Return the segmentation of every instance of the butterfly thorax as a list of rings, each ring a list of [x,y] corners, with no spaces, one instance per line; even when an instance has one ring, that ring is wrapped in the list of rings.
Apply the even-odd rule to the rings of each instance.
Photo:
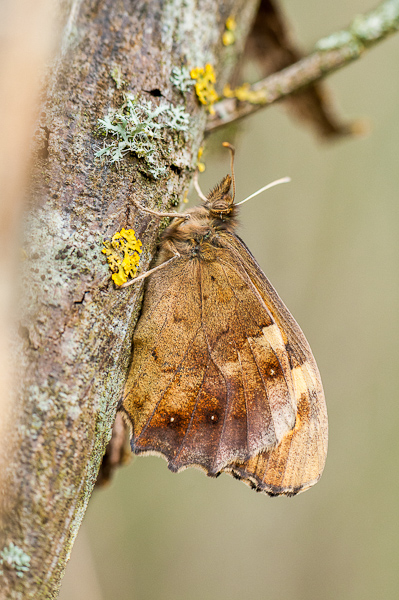
[[[185,220],[177,217],[163,233],[161,237],[161,251],[169,249],[170,241],[181,255],[189,255],[193,257],[210,256],[208,251],[211,246],[220,247],[220,232],[233,232],[237,226],[237,216],[238,210],[229,192],[232,180],[228,174],[208,195],[206,201],[200,206],[188,210],[183,214],[190,217]]]

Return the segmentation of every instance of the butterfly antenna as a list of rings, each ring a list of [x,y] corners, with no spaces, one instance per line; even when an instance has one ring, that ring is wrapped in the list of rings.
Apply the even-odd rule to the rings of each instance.
[[[258,190],[237,204],[236,205],[236,206],[240,205],[249,200],[253,198],[263,192],[273,187],[283,183],[287,183],[291,181],[291,177],[285,177],[274,181]]]
[[[235,149],[231,144],[227,142],[223,142],[223,146],[229,149],[231,153],[231,172],[232,176],[233,196],[233,201],[234,203],[235,195],[235,184],[234,165]]]
[[[193,177],[193,181],[194,187],[198,195],[202,200],[206,202],[207,200],[207,198],[203,193],[199,185],[198,178],[198,171],[196,170]]]

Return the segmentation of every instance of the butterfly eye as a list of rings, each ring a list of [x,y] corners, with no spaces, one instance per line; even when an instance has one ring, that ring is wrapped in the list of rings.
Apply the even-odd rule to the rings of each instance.
[[[223,199],[216,202],[214,202],[211,207],[210,212],[210,216],[213,217],[219,218],[223,219],[223,216],[228,216],[232,212],[233,208],[232,204],[230,204],[224,200]]]

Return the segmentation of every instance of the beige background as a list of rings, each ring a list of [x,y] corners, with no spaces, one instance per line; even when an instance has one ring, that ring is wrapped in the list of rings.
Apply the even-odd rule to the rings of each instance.
[[[287,116],[282,105],[273,107],[243,122],[235,142],[237,149],[236,171],[239,200],[273,179],[290,174],[293,183],[272,190],[243,206],[240,233],[308,337],[322,374],[330,417],[330,444],[325,473],[315,488],[293,499],[271,498],[257,494],[226,475],[215,481],[192,469],[176,476],[169,472],[164,461],[153,457],[139,458],[119,472],[110,488],[94,494],[70,561],[61,595],[61,600],[241,600],[249,598],[275,598],[279,600],[387,600],[396,599],[399,587],[398,512],[399,332],[398,224],[399,154],[399,35],[395,35],[357,62],[327,80],[342,114],[347,119],[368,118],[371,131],[366,138],[348,139],[329,145],[318,143],[310,132]],[[338,0],[334,3],[285,0],[284,4],[304,48],[310,50],[317,39],[347,24],[356,14],[375,7],[373,2],[364,0]],[[216,154],[206,153],[207,172],[200,179],[205,191],[229,171],[227,151]],[[219,145],[225,134],[208,146]]]

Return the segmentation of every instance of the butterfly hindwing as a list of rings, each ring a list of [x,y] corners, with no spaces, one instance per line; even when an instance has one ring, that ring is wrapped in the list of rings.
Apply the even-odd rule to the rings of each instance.
[[[134,336],[133,362],[126,388],[124,407],[132,419],[133,432],[132,445],[136,453],[160,453],[168,459],[170,468],[175,471],[192,464],[201,467],[211,474],[215,474],[232,462],[248,460],[254,453],[275,447],[286,433],[294,426],[296,415],[290,366],[279,330],[256,288],[248,284],[246,271],[234,265],[234,256],[228,248],[209,248],[208,261],[180,258],[150,278],[141,317]],[[158,292],[167,289],[164,297]]]

